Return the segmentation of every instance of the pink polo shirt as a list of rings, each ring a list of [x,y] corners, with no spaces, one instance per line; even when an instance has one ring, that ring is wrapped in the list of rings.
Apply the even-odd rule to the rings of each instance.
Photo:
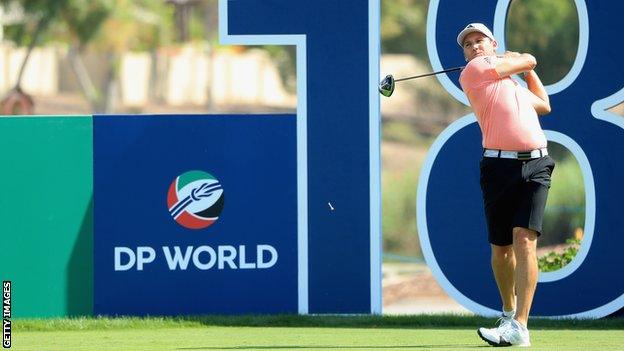
[[[483,139],[482,144],[484,148],[514,151],[526,151],[546,147],[547,143],[544,133],[539,123],[537,114],[529,97],[530,92],[510,77],[499,77],[495,69],[496,63],[499,58],[495,56],[479,56],[470,61],[460,75],[460,83],[470,102],[482,132]]]

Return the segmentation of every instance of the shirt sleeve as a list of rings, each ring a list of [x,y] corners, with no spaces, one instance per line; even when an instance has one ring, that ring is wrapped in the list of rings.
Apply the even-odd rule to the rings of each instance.
[[[464,92],[469,93],[467,92],[489,83],[500,79],[495,68],[497,63],[498,57],[494,56],[482,56],[473,59],[467,64],[460,77],[460,83]]]

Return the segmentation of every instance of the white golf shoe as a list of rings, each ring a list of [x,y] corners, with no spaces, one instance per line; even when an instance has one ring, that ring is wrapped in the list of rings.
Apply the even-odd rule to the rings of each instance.
[[[489,344],[493,346],[516,346],[525,347],[530,346],[530,338],[528,329],[511,317],[501,317],[497,323],[501,323],[495,328],[478,328],[478,335]]]

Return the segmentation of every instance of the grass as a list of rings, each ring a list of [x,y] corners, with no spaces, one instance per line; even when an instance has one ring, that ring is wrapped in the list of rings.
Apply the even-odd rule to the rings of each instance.
[[[159,318],[84,318],[62,319],[13,319],[13,350],[242,350],[329,350],[333,349],[366,350],[468,350],[487,346],[477,336],[475,331],[478,326],[494,324],[494,320],[480,317],[447,315],[415,316],[309,316],[281,315],[277,316],[222,316]],[[598,320],[548,320],[538,319],[531,321],[533,350],[617,350],[624,344],[624,318]]]

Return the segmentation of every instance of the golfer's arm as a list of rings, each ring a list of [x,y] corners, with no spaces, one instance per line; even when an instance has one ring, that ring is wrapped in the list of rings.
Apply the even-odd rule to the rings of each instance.
[[[539,77],[535,72],[536,71],[530,70],[525,76],[526,81],[528,90],[532,93],[531,96],[531,101],[534,108],[539,115],[547,114],[551,112],[551,108],[548,95]]]
[[[537,63],[535,58],[531,55],[526,53],[522,54],[515,53],[515,56],[509,56],[507,55],[499,59],[496,65],[495,69],[500,77],[505,77],[516,74],[524,72],[528,72],[534,69]]]

